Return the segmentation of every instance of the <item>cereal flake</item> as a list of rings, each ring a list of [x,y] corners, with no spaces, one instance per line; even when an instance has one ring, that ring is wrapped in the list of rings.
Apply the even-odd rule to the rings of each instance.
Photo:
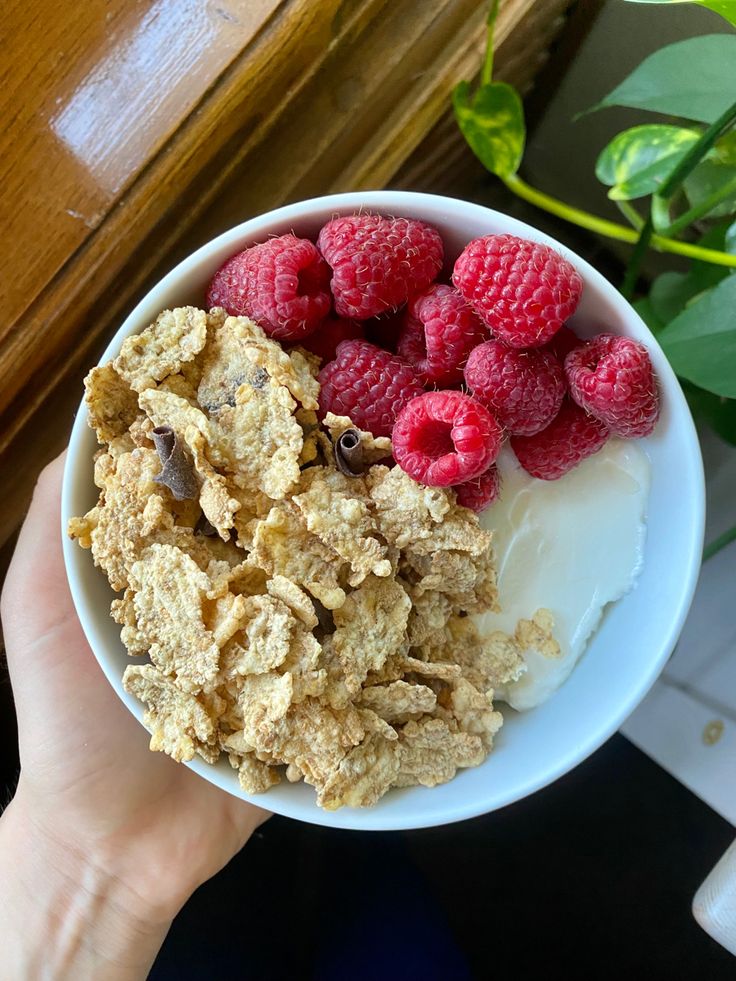
[[[400,548],[404,548],[410,544],[414,545],[421,540],[434,540],[445,516],[452,507],[452,500],[448,491],[441,488],[430,488],[416,482],[397,466],[390,468],[383,466],[373,466],[368,477],[368,486],[371,499],[374,503],[379,530],[386,540]]]
[[[358,692],[369,671],[376,671],[382,667],[388,657],[400,648],[404,640],[411,601],[399,583],[394,580],[370,576],[353,592],[349,595],[342,606],[334,612],[336,630],[334,636],[335,650],[343,666],[349,691]]]
[[[279,770],[274,767],[262,762],[251,752],[239,757],[236,753],[229,753],[229,762],[238,772],[239,783],[245,793],[254,795],[263,793],[272,787],[280,783],[281,777]]]
[[[522,619],[518,622],[515,633],[515,640],[522,650],[534,650],[546,658],[558,658],[561,652],[559,643],[553,637],[554,620],[550,611],[546,609],[540,609],[535,612],[530,620]]]
[[[145,550],[141,559],[133,564],[130,576],[136,624],[134,638],[123,628],[123,642],[137,649],[147,646],[152,662],[165,674],[175,677],[178,685],[184,690],[196,693],[212,685],[218,671],[219,650],[212,632],[205,627],[203,620],[203,604],[211,582],[190,557],[172,545],[154,544]]]
[[[399,772],[393,785],[401,788],[420,784],[430,788],[451,780],[459,768],[479,765],[485,757],[484,747],[479,736],[463,732],[452,733],[443,720],[430,718],[417,721],[409,721],[399,733]]]
[[[317,803],[329,812],[342,806],[365,807],[375,804],[386,792],[397,778],[399,771],[399,753],[397,743],[389,741],[377,735],[370,735],[341,760],[337,768],[320,787]]]
[[[323,467],[312,467],[303,474],[298,493],[293,499],[304,516],[308,530],[333,550],[351,566],[352,574],[349,578],[349,585],[357,586],[371,573],[377,576],[389,576],[392,570],[390,562],[386,557],[386,547],[372,535],[376,530],[366,503],[358,495],[360,491],[355,479],[346,476],[340,472]]]
[[[286,388],[267,378],[261,387],[243,383],[235,394],[235,406],[224,405],[213,422],[214,431],[210,446],[211,458],[214,465],[233,475],[236,484],[244,488],[254,488],[276,500],[284,498],[299,480],[299,457],[302,447],[303,433],[293,414],[296,405]]]
[[[341,564],[337,555],[314,535],[309,532],[299,510],[291,504],[282,504],[272,508],[266,519],[257,522],[253,536],[253,554],[258,564],[272,576],[279,575],[303,587],[327,608],[333,610],[341,606],[345,600],[345,593],[340,584],[339,576]]]
[[[280,600],[289,607],[296,617],[304,623],[307,628],[313,628],[318,625],[318,620],[313,603],[308,594],[295,583],[281,575],[276,575],[266,583],[266,589],[270,595]]]
[[[168,376],[179,372],[183,363],[193,360],[205,345],[207,330],[207,317],[203,311],[193,307],[182,307],[162,312],[153,324],[140,333],[127,338],[123,343],[120,354],[113,362],[114,370],[137,392],[142,392]]]
[[[154,751],[163,751],[180,763],[191,760],[200,748],[213,747],[215,742],[215,725],[203,706],[194,695],[183,691],[153,665],[128,665],[123,676],[123,685],[126,690],[148,706],[143,718],[144,723],[151,733],[150,748]]]
[[[95,367],[88,374],[84,380],[85,390],[85,401],[88,412],[88,424],[94,429],[99,443],[105,444],[125,435],[136,420],[138,412],[137,397],[127,382],[117,372],[109,362],[107,365]]]
[[[432,712],[436,704],[436,696],[432,689],[420,684],[410,684],[402,680],[398,680],[386,685],[376,685],[364,689],[360,698],[360,705],[370,709],[388,723],[399,724]]]

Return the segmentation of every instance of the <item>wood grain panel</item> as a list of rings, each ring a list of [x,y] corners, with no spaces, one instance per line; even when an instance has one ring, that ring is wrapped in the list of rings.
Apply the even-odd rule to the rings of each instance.
[[[287,0],[279,9],[279,17],[266,23],[241,53],[238,69],[224,74],[217,85],[169,139],[165,147],[100,222],[95,234],[88,237],[69,259],[62,270],[8,331],[0,346],[0,454],[58,382],[58,371],[86,358],[103,331],[108,330],[160,260],[201,211],[228,174],[240,145],[258,139],[267,126],[267,108],[280,105],[330,44],[332,19],[341,5],[340,0]]]
[[[431,3],[395,2],[384,7],[378,16],[355,23],[345,21],[345,30],[331,51],[326,52],[318,71],[294,94],[275,120],[268,139],[243,152],[234,179],[222,188],[186,243],[193,246],[203,233],[207,239],[235,222],[282,203],[330,192],[384,185],[395,170],[397,158],[402,161],[431,125],[419,109],[429,98],[445,104],[450,85],[461,76],[451,68],[469,44],[475,48],[483,27],[485,6],[475,0],[435,0]],[[368,161],[381,161],[380,169]]]
[[[0,117],[6,122],[0,134],[0,217],[5,237],[14,247],[0,252],[0,302],[4,314],[0,329],[0,344],[22,312],[102,222],[122,192],[143,169],[277,6],[281,0],[137,0],[87,0],[80,4],[58,4],[12,0],[3,9],[4,49],[8,52],[0,78]]]

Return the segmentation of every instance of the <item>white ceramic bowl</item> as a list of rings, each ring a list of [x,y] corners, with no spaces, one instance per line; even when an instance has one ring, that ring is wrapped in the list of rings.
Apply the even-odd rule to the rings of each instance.
[[[481,767],[460,771],[452,781],[434,789],[416,788],[390,792],[374,808],[322,812],[316,805],[312,787],[282,783],[254,801],[280,814],[325,826],[370,830],[408,829],[449,823],[489,812],[533,793],[569,771],[606,741],[640,702],[657,677],[676,643],[692,598],[698,574],[704,527],[704,485],[701,455],[693,423],[679,385],[657,342],[631,307],[595,269],[564,246],[526,224],[480,206],[449,198],[405,192],[379,191],[330,196],[290,205],[243,223],[206,244],[164,277],[135,308],[111,341],[101,360],[106,362],[117,354],[124,338],[143,329],[165,308],[188,304],[203,305],[206,283],[225,259],[249,245],[289,230],[312,238],[331,216],[366,210],[421,219],[436,226],[443,235],[449,265],[471,238],[491,233],[510,233],[551,244],[573,262],[584,279],[584,294],[576,319],[582,325],[596,325],[643,341],[650,350],[662,391],[662,415],[654,435],[643,442],[651,462],[652,476],[644,570],[635,589],[608,610],[585,655],[563,687],[547,703],[522,715],[509,711],[493,752]],[[108,680],[127,707],[140,721],[143,706],[123,691],[121,680],[128,658],[109,610],[112,593],[103,574],[93,566],[91,555],[64,536],[64,555],[72,594],[86,637]],[[72,431],[63,485],[62,520],[85,513],[96,501],[91,460],[97,446],[82,404]],[[247,799],[227,761],[212,766],[197,758],[188,765],[206,779],[234,795]]]

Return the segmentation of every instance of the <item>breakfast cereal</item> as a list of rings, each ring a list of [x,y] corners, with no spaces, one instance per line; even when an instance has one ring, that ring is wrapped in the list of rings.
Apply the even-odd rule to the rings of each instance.
[[[322,808],[372,805],[392,787],[432,786],[452,778],[457,769],[482,762],[503,719],[493,706],[493,686],[522,672],[521,642],[548,643],[549,622],[538,616],[520,626],[520,636],[476,637],[468,612],[495,608],[496,596],[490,534],[481,530],[475,513],[457,505],[452,489],[421,486],[390,461],[391,441],[354,426],[350,418],[329,413],[318,419],[318,358],[298,348],[285,349],[248,318],[187,307],[163,313],[139,335],[128,339],[113,363],[92,370],[87,380],[88,417],[101,445],[94,468],[100,499],[87,515],[70,520],[69,531],[87,549],[119,594],[111,608],[129,654],[149,660],[125,668],[124,688],[143,702],[152,747],[184,762],[198,755],[211,763],[224,753],[248,794],[264,793],[284,776],[314,785]]]

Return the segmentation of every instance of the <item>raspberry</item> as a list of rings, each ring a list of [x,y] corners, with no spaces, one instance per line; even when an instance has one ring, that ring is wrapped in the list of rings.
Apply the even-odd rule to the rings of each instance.
[[[584,459],[598,451],[608,439],[609,431],[603,423],[588,414],[570,399],[566,398],[558,414],[548,427],[532,436],[517,436],[510,438],[511,445],[522,467],[532,476],[546,480],[558,479]]]
[[[566,390],[564,368],[549,350],[539,349],[520,350],[510,347],[500,340],[492,339],[474,348],[465,367],[465,380],[472,394],[495,414],[499,421],[511,435],[532,435],[547,427],[559,410]]]
[[[221,306],[231,315],[252,317],[271,337],[280,340],[296,341],[311,333],[329,313],[331,302],[329,291],[329,269],[312,242],[287,234],[251,247],[229,259],[215,274],[207,290],[208,307]]]
[[[330,316],[319,325],[300,345],[307,350],[317,355],[326,363],[334,359],[337,346],[342,340],[363,338],[364,334],[362,325],[356,321],[348,319]]]
[[[346,340],[338,345],[335,359],[323,367],[319,375],[320,389],[319,404],[322,417],[329,411],[339,415],[349,416],[356,426],[377,436],[390,436],[397,413],[412,399],[424,391],[413,367],[402,359],[363,340]]]
[[[659,397],[652,364],[646,346],[629,338],[608,334],[600,334],[581,347],[574,349],[565,359],[565,368],[572,398],[589,413],[604,422],[614,435],[625,438],[636,438],[649,435],[655,427],[659,414]]]
[[[479,513],[484,510],[497,499],[500,489],[500,475],[496,466],[492,465],[487,471],[474,479],[463,483],[455,487],[457,504]]]
[[[551,351],[562,365],[568,353],[574,349],[584,344],[586,342],[577,336],[569,327],[563,325],[546,345],[545,350]]]
[[[430,486],[445,486],[463,483],[478,477],[494,462],[500,449],[503,433],[493,416],[479,403],[466,394],[455,391],[426,392],[411,400],[397,415],[392,435],[393,455],[398,465],[414,479]]]
[[[482,341],[487,334],[486,328],[459,293],[450,286],[435,284],[411,301],[399,338],[397,350],[399,354],[414,365],[424,384],[451,385],[462,380],[463,366],[473,348]]]
[[[504,234],[487,236],[471,241],[456,261],[452,278],[455,286],[497,336],[513,347],[537,347],[549,341],[576,308],[582,291],[582,280],[570,262],[546,245]]]
[[[412,295],[424,290],[433,280],[441,268],[443,259],[443,243],[437,230],[418,220],[402,218],[387,218],[379,215],[361,214],[332,219],[321,229],[318,239],[318,247],[333,270],[331,286],[335,301],[335,311],[341,316],[368,319],[400,306]]]

